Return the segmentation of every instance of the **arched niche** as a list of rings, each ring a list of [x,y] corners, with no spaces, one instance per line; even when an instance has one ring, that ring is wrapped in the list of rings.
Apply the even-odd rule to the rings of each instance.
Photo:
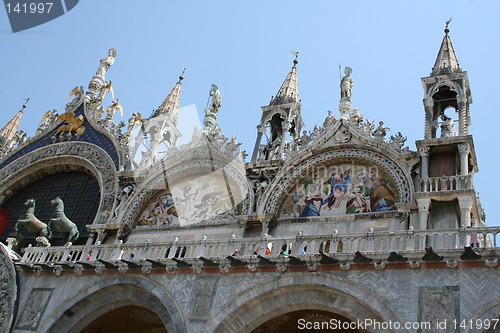
[[[63,142],[46,146],[27,153],[0,170],[0,206],[2,206],[33,183],[56,174],[65,175],[76,172],[88,176],[87,180],[95,181],[98,190],[93,190],[97,197],[96,202],[92,205],[97,205],[97,211],[94,207],[89,209],[95,211],[95,214],[88,215],[84,224],[105,223],[113,208],[118,184],[116,168],[112,159],[104,150],[93,144],[82,142]]]
[[[151,225],[176,226],[184,226],[220,218],[231,218],[246,212],[249,193],[249,188],[243,163],[239,163],[236,159],[231,161],[218,160],[214,158],[213,160],[206,159],[194,160],[170,166],[168,162],[163,162],[150,172],[138,187],[129,200],[129,204],[123,216],[123,222],[131,226]]]
[[[386,211],[395,210],[395,203],[410,203],[412,199],[412,188],[411,177],[400,163],[378,152],[352,147],[325,151],[297,162],[297,164],[289,167],[280,172],[265,192],[264,197],[258,210],[264,213],[276,213],[280,215],[284,213],[293,216],[294,212],[292,208],[295,198],[293,196],[297,189],[303,188],[302,199],[305,207],[305,199],[308,192],[307,183],[316,184],[316,191],[327,191],[334,187],[329,184],[337,182],[329,181],[333,174],[345,173],[351,165],[351,177],[362,177],[356,179],[356,186],[349,182],[348,190],[349,194],[342,198],[346,211],[342,212],[337,210],[335,214],[347,214],[347,201],[353,199],[361,194],[368,197],[368,192],[377,187],[390,189],[377,192],[382,195],[392,192],[393,202],[386,205]],[[362,183],[363,177],[374,178],[369,180],[374,184],[379,183],[378,185],[370,185],[369,189],[359,187]],[[361,213],[361,204],[349,213]],[[323,200],[327,199],[328,193],[323,193]],[[377,205],[372,206],[370,201],[370,211]],[[298,216],[303,212],[299,209]],[[384,211],[382,207],[377,211]]]

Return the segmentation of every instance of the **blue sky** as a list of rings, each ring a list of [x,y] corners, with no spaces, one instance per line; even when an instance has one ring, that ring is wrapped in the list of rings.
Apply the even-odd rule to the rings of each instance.
[[[493,1],[219,1],[182,1],[82,0],[73,10],[55,20],[29,30],[12,34],[5,10],[0,10],[0,42],[2,54],[0,66],[0,128],[22,107],[24,97],[32,98],[20,126],[32,136],[40,119],[47,110],[55,108],[63,113],[66,95],[76,86],[86,86],[96,70],[100,60],[112,46],[117,50],[117,57],[106,78],[112,80],[116,94],[124,108],[126,120],[134,111],[146,115],[159,106],[175,83],[183,67],[187,67],[182,93],[181,106],[195,105],[201,117],[211,84],[217,84],[222,94],[223,105],[219,114],[219,122],[226,136],[236,135],[245,150],[251,155],[261,114],[261,109],[278,90],[292,64],[293,56],[289,50],[299,51],[298,74],[302,113],[307,129],[321,125],[329,110],[337,112],[339,97],[339,67],[351,66],[354,80],[353,105],[367,117],[391,128],[390,135],[400,131],[408,138],[407,144],[414,150],[414,141],[423,138],[423,91],[420,78],[428,76],[434,63],[443,35],[444,24],[451,16],[450,33],[461,67],[468,72],[474,102],[471,107],[472,127],[480,171],[475,177],[475,184],[486,212],[488,225],[500,225],[500,213],[496,208],[500,179],[496,176],[499,148],[492,141],[497,131],[495,78],[499,77],[500,25],[498,21],[500,2]]]

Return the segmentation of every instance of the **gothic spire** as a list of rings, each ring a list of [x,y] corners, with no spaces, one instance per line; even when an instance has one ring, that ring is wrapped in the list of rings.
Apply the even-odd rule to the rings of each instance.
[[[25,104],[23,104],[22,109],[1,129],[0,130],[0,143],[4,144],[12,140],[15,134],[18,130],[21,118],[25,109],[26,109],[29,98],[27,98]]]
[[[432,70],[431,76],[435,76],[443,74],[459,72],[461,71],[451,40],[448,34],[449,32],[448,26],[451,21],[451,19],[446,22],[445,33],[436,61]]]
[[[296,66],[298,63],[298,52],[291,52],[295,54],[295,59],[294,59],[292,68],[286,77],[281,87],[275,97],[271,101],[270,105],[274,105],[283,104],[291,102],[295,102],[299,101],[298,83],[297,74],[297,70]]]
[[[169,117],[174,125],[177,125],[178,115],[178,111],[180,104],[181,88],[183,78],[184,80],[185,67],[183,71],[179,78],[178,82],[174,86],[171,91],[157,110],[155,110],[151,116],[152,118],[168,114],[171,116]]]

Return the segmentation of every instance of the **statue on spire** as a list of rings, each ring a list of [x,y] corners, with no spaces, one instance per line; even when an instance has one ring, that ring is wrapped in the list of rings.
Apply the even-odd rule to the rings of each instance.
[[[339,107],[339,111],[341,115],[341,119],[348,120],[349,115],[352,111],[352,103],[351,99],[352,95],[352,89],[354,82],[351,76],[352,70],[350,67],[345,67],[344,71],[345,75],[341,80],[340,85],[341,93],[341,97]]]
[[[344,100],[351,101],[352,93],[352,88],[354,84],[352,77],[349,75],[352,73],[352,69],[350,67],[346,67],[344,71],[345,75],[341,80],[340,86],[341,90],[341,101]]]
[[[221,107],[222,101],[220,92],[218,88],[215,84],[212,84],[209,96],[209,104],[208,102],[209,107],[206,108],[205,113],[204,124],[206,128],[211,128],[215,126],[218,115],[218,112]]]
[[[108,52],[108,57],[104,58],[100,60],[100,64],[96,72],[96,76],[100,76],[104,79],[107,71],[114,63],[114,58],[116,55],[116,50],[112,47]]]

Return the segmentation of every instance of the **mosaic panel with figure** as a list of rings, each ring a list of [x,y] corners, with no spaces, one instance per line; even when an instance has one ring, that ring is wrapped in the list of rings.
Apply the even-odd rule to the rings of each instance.
[[[297,181],[288,193],[282,208],[281,217],[298,217],[331,216],[375,212],[383,212],[395,210],[395,203],[398,202],[396,186],[389,176],[380,167],[359,162],[347,162],[326,166],[320,166],[313,170],[309,170],[308,175]]]
[[[161,225],[165,226],[176,225],[184,226],[190,224],[202,222],[216,217],[233,216],[238,213],[238,210],[244,198],[235,183],[231,182],[228,176],[221,170],[208,174],[188,176],[179,181],[169,185],[167,189],[162,191],[150,200],[146,207],[139,216],[137,223],[138,226],[151,225]]]

